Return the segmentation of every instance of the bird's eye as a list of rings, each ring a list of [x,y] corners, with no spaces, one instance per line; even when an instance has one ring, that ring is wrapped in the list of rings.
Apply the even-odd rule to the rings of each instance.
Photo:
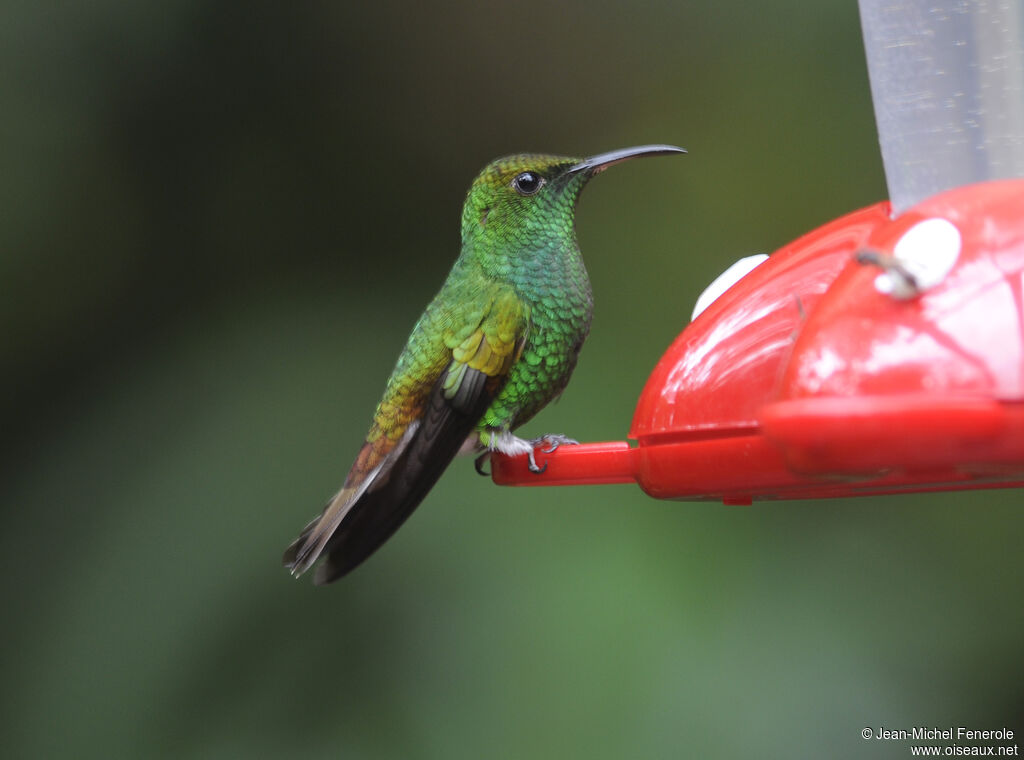
[[[544,179],[539,175],[533,172],[527,171],[516,176],[512,183],[513,188],[521,195],[528,196],[536,193],[544,183]]]

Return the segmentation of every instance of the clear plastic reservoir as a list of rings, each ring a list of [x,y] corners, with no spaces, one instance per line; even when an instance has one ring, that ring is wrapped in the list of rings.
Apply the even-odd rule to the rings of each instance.
[[[943,190],[983,180],[1024,177],[1024,2],[1015,0],[860,0],[860,10],[880,143],[894,215]]]

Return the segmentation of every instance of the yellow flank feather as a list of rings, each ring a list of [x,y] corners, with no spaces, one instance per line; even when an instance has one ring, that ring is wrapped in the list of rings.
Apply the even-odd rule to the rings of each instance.
[[[483,331],[478,329],[466,340],[460,345],[454,348],[453,353],[453,359],[458,362],[463,363],[468,362],[471,357],[475,355],[483,338]]]

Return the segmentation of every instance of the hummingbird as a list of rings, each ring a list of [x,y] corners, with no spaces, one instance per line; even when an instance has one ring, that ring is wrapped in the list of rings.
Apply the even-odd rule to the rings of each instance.
[[[534,447],[544,444],[546,452],[575,441],[559,434],[526,441],[512,433],[566,388],[591,324],[593,292],[576,238],[574,219],[578,195],[591,178],[613,165],[637,157],[687,152],[671,145],[645,145],[598,154],[585,159],[539,154],[516,154],[490,162],[473,181],[464,204],[461,226],[461,252],[443,285],[416,323],[392,371],[363,444],[341,488],[284,553],[283,564],[297,577],[323,557],[313,580],[318,585],[334,582],[358,566],[383,544],[414,511],[459,451],[478,453],[477,472],[491,452],[528,456],[530,471],[543,472],[534,459]]]

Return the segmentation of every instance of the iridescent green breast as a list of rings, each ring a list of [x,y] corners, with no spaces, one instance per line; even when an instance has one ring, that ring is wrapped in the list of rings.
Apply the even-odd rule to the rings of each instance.
[[[582,258],[573,240],[571,249],[548,255],[522,256],[512,278],[512,283],[527,306],[529,314],[529,326],[522,354],[512,367],[508,380],[481,420],[480,430],[513,430],[527,421],[565,388],[576,365],[579,353],[590,327],[593,305],[592,290]]]

